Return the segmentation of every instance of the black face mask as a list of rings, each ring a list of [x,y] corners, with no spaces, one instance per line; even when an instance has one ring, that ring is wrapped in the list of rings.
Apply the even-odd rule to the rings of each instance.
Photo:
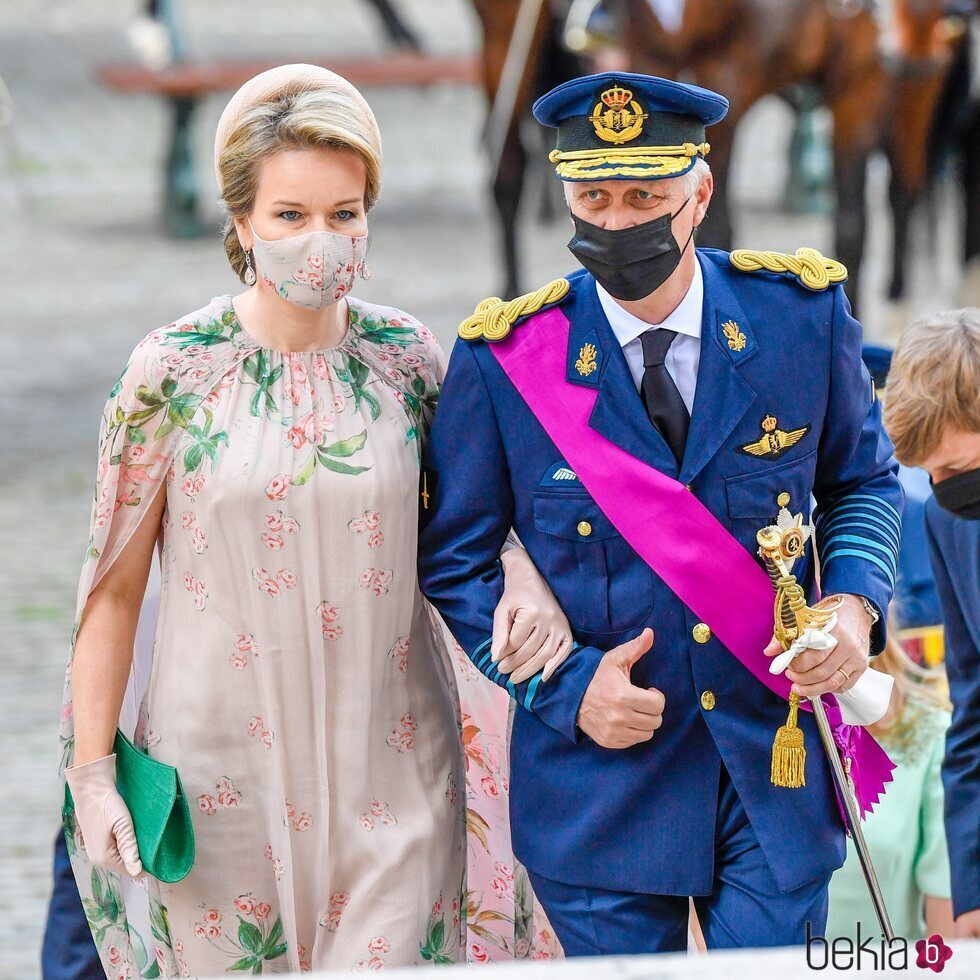
[[[575,233],[567,245],[571,252],[609,294],[624,301],[639,300],[657,290],[675,271],[693,236],[693,228],[684,248],[680,248],[672,230],[672,221],[686,206],[691,199],[691,194],[674,214],[666,214],[637,226],[611,231],[592,224],[573,214]]]
[[[946,510],[959,517],[970,520],[980,520],[980,467],[956,475],[933,485],[933,490],[937,503]]]

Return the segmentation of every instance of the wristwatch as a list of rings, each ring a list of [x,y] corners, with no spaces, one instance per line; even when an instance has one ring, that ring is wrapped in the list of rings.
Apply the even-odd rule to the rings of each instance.
[[[868,598],[862,595],[856,596],[861,600],[863,607],[870,617],[872,621],[872,626],[876,625],[880,620],[881,616],[876,607],[872,604]]]

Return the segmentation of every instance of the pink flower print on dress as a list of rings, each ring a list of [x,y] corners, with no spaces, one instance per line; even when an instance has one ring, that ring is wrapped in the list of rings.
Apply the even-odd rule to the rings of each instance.
[[[306,364],[301,355],[294,353],[289,353],[287,357],[290,372],[293,383],[304,388],[308,388],[309,382]]]
[[[195,587],[195,578],[193,574],[189,572],[185,572],[183,576],[183,581],[185,589],[190,592],[193,592]]]
[[[371,590],[378,597],[382,597],[388,593],[393,578],[393,574],[392,570],[377,570],[373,568],[367,568],[362,571],[359,577],[359,583],[362,588]]]
[[[215,785],[219,805],[226,807],[234,807],[239,805],[241,801],[241,794],[234,786],[231,780],[226,777],[222,777]]]
[[[320,927],[324,928],[331,933],[336,933],[340,926],[343,913],[343,909],[331,909],[328,913],[324,913],[320,918],[318,923]]]
[[[495,860],[494,864],[494,868],[507,882],[513,882],[514,878],[514,874],[512,869],[509,865]]]
[[[378,954],[386,954],[390,952],[391,946],[389,942],[382,936],[379,936],[372,939],[368,945],[368,949],[372,952]]]
[[[205,532],[199,527],[193,529],[192,542],[192,547],[196,554],[201,555],[207,550],[207,540]]]
[[[229,655],[229,662],[232,669],[240,671],[244,670],[248,663],[247,657],[239,652],[235,652]]]
[[[343,396],[339,394],[335,394],[333,397],[333,405],[335,412],[339,413],[343,411],[345,406],[345,400]]]
[[[108,947],[106,953],[106,957],[111,966],[119,966],[122,962],[122,952],[117,946],[113,945]]]
[[[297,586],[297,578],[293,572],[286,568],[282,568],[277,571],[276,577],[285,589],[295,589]]]
[[[293,821],[293,827],[296,832],[306,832],[313,826],[313,819],[312,814],[307,811],[302,811]]]
[[[481,786],[486,796],[495,799],[499,797],[499,790],[496,782],[492,776],[488,776],[481,779]]]
[[[306,444],[307,440],[305,431],[301,427],[294,426],[288,430],[286,438],[286,443],[294,449],[302,449]]]
[[[263,920],[267,918],[271,911],[271,907],[268,903],[262,902],[257,902],[255,909],[255,915],[257,919]]]
[[[237,634],[236,641],[236,645],[239,651],[246,654],[250,653],[257,657],[259,656],[259,649],[253,634],[249,632]]]
[[[235,900],[236,909],[243,915],[252,915],[255,909],[255,901],[249,896],[243,895]]]
[[[260,536],[262,543],[271,551],[279,551],[285,546],[285,541],[280,535],[267,532],[263,532]]]
[[[280,474],[272,479],[265,489],[267,497],[271,500],[284,500],[292,483],[291,478],[286,474]]]
[[[325,356],[320,353],[315,353],[311,362],[312,373],[320,380],[327,381],[330,377],[328,365]]]
[[[246,731],[249,736],[254,736],[263,730],[264,724],[263,719],[259,716],[252,716],[246,724]]]
[[[508,896],[508,882],[500,876],[493,876],[490,883],[492,889],[498,898],[504,898]]]
[[[261,591],[268,596],[273,597],[279,596],[281,592],[280,585],[274,578],[270,577],[269,571],[263,567],[259,567],[252,570],[252,576]]]
[[[201,794],[198,799],[198,807],[200,811],[206,815],[212,815],[216,813],[216,806],[213,798],[206,794]]]
[[[387,801],[373,800],[370,807],[370,812],[365,812],[360,816],[359,821],[363,829],[370,831],[375,829],[376,823],[376,819],[380,819],[382,826],[390,827],[397,825],[397,821]]]
[[[273,858],[273,868],[275,879],[279,882],[285,875],[285,869],[284,864],[280,858]]]
[[[400,723],[402,730],[393,729],[389,734],[386,740],[387,744],[401,753],[413,750],[414,746],[414,737],[412,733],[416,730],[417,726],[412,715],[407,714],[402,717]]]
[[[199,476],[195,478],[187,477],[182,484],[182,492],[190,498],[193,498],[202,491],[204,484],[204,476]]]
[[[470,942],[467,959],[472,962],[481,963],[489,962],[489,954],[485,946],[478,942]]]
[[[295,807],[290,799],[286,798],[284,801],[284,815],[283,824],[286,825],[292,820],[295,815]]]
[[[376,531],[369,536],[367,542],[369,548],[375,549],[381,546],[384,541],[384,534],[380,531]]]
[[[266,526],[270,531],[277,532],[282,531],[284,527],[284,516],[282,511],[275,511],[275,512],[266,516],[265,522]]]
[[[339,611],[336,605],[324,599],[315,610],[321,621],[321,626],[322,634],[325,639],[334,640],[339,639],[343,634],[343,629],[337,621],[339,618]]]
[[[193,528],[196,521],[196,517],[194,513],[190,511],[186,511],[181,514],[181,527],[186,530]]]
[[[365,511],[362,515],[351,520],[348,524],[349,529],[356,534],[360,535],[369,532],[377,530],[380,526],[381,516],[379,512],[378,511]]]
[[[410,637],[399,637],[387,653],[388,658],[394,661],[399,671],[403,673],[407,673],[410,641]]]
[[[195,606],[198,611],[205,611],[207,601],[209,594],[205,582],[200,578],[195,584]]]

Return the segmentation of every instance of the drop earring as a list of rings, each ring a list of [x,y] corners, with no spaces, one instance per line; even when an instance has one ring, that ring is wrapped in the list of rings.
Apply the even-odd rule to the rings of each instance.
[[[371,273],[368,267],[366,262],[362,262],[360,267],[359,274],[361,279],[365,280],[369,280],[371,277]]]
[[[251,286],[255,284],[256,280],[256,274],[252,266],[250,251],[245,253],[246,265],[246,269],[244,277],[244,281],[246,285]]]

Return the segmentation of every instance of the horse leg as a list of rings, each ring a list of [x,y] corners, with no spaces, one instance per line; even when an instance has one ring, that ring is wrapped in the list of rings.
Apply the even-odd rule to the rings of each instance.
[[[416,52],[421,52],[421,43],[415,34],[406,24],[391,0],[369,0],[381,19],[390,42],[396,46]]]
[[[865,244],[867,222],[865,198],[868,160],[871,153],[880,143],[880,129],[874,122],[883,118],[887,91],[887,80],[882,71],[872,71],[861,76],[843,89],[830,105],[834,128],[834,183],[836,195],[835,220],[835,255],[848,268],[847,293],[855,312],[858,306],[860,272]]]
[[[913,206],[913,200],[902,180],[896,163],[893,158],[889,182],[889,198],[893,227],[893,235],[891,261],[891,276],[888,288],[888,298],[893,301],[904,298],[906,287],[905,265],[909,238],[910,217]]]
[[[526,151],[521,141],[517,125],[513,125],[509,132],[502,151],[492,190],[498,217],[505,274],[505,282],[502,296],[509,299],[519,294],[520,288],[517,224],[526,163]]]
[[[733,228],[729,192],[729,175],[732,146],[737,119],[731,111],[724,121],[711,129],[711,149],[707,159],[710,165],[713,179],[713,191],[711,204],[698,230],[697,239],[698,246],[730,250],[733,242]]]

